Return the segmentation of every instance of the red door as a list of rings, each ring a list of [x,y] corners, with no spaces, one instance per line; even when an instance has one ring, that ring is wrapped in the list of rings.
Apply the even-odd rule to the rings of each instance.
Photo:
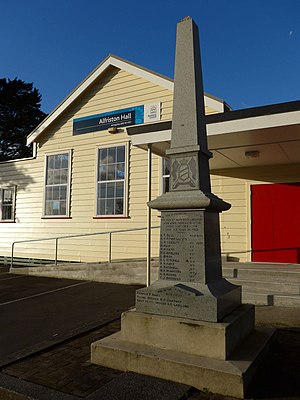
[[[292,184],[274,184],[254,185],[251,188],[252,222],[252,261],[295,263],[300,263],[300,183]]]

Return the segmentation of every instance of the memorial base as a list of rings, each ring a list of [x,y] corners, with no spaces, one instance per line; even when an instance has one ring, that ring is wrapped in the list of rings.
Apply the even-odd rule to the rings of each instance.
[[[187,282],[169,281],[160,279],[148,287],[137,290],[136,295],[136,311],[169,316],[214,322],[220,321],[241,305],[241,287],[232,284],[225,279],[222,278],[214,282],[208,284]]]
[[[234,397],[243,398],[246,390],[255,372],[256,366],[274,331],[264,329],[254,330],[254,306],[243,305],[219,323],[197,321],[181,318],[168,317],[130,311],[123,314],[121,322],[121,331],[108,337],[93,343],[91,349],[91,362],[97,364],[111,368],[139,373],[189,385],[199,389]]]

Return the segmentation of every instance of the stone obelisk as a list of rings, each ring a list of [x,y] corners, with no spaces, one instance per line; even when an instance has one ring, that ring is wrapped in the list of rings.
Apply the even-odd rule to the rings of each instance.
[[[185,17],[177,26],[177,33],[171,146],[167,153],[170,160],[170,191],[150,202],[147,206],[161,211],[160,259],[159,272],[159,280],[149,287],[138,290],[136,298],[136,310],[142,312],[217,322],[241,304],[241,289],[222,278],[219,219],[219,212],[230,209],[230,205],[211,193],[209,169],[209,160],[212,155],[208,150],[205,120],[204,100],[198,28],[190,17]]]
[[[241,289],[222,278],[219,223],[219,213],[231,206],[211,193],[208,161],[211,156],[207,148],[198,30],[191,18],[187,17],[177,25],[177,34],[175,76],[175,85],[171,147],[168,153],[171,163],[170,191],[149,203],[150,207],[161,211],[160,266],[159,279],[150,286],[137,291],[136,308],[122,314],[121,331],[93,343],[91,350],[91,362],[124,371],[132,371],[190,385],[199,389],[241,398],[245,398],[245,391],[254,373],[257,359],[261,354],[272,335],[273,331],[254,330],[254,305],[241,305]]]

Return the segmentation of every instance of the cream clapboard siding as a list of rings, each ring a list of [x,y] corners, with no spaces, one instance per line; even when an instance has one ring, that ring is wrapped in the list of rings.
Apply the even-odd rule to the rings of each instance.
[[[39,169],[36,160],[24,160],[4,163],[0,163],[0,186],[11,185],[17,185],[16,202],[16,223],[0,223],[1,234],[0,253],[2,255],[9,255],[11,242],[20,238],[25,239],[33,230],[32,221],[36,220],[37,217],[40,216],[42,200],[42,193],[39,189],[39,185],[42,183],[43,177],[43,171]]]
[[[231,256],[237,257],[244,261],[248,259],[248,223],[249,225],[247,208],[248,206],[248,188],[247,181],[242,179],[224,177],[222,176],[211,175],[212,189],[213,193],[220,197],[225,201],[231,204],[231,209],[220,214],[220,219],[221,239],[222,253]]]
[[[0,179],[17,185],[16,223],[1,223],[1,236],[0,255],[9,255],[11,243],[18,240],[27,240],[59,236],[146,227],[147,173],[147,152],[130,145],[129,138],[125,131],[114,135],[104,131],[80,135],[72,136],[72,119],[143,104],[152,101],[162,101],[161,119],[171,119],[172,93],[166,89],[116,68],[111,68],[107,73],[96,81],[86,94],[82,95],[65,113],[48,128],[38,145],[37,158],[33,160],[28,160],[0,164]],[[98,146],[127,144],[129,157],[128,218],[95,219],[96,209],[96,167]],[[42,219],[45,155],[72,150],[71,207],[71,219]],[[101,236],[90,236],[86,238],[64,239],[59,242],[58,259],[80,261],[100,261],[108,259],[108,235]],[[112,253],[115,259],[145,257],[146,251],[146,231],[140,232],[113,234]],[[16,256],[50,258],[54,258],[54,240],[27,244],[16,244]],[[153,155],[153,170],[152,197],[159,195],[160,178],[160,158]],[[153,256],[158,256],[158,234],[153,236]],[[157,213],[153,212],[152,225],[159,225]]]

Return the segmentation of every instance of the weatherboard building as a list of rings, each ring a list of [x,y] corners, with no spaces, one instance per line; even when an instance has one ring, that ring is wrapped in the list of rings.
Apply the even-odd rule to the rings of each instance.
[[[34,144],[33,158],[0,163],[0,229],[1,235],[0,256],[10,257],[13,245],[14,257],[84,262],[94,262],[123,259],[138,259],[158,256],[160,214],[156,211],[148,209],[146,203],[168,189],[168,161],[164,154],[170,145],[171,135],[173,88],[172,80],[115,56],[110,55],[28,136],[27,143]],[[221,100],[206,94],[205,103],[208,145],[213,157],[210,161],[212,192],[232,204],[231,209],[221,215],[222,255],[245,261],[266,261],[300,263],[300,101],[233,111]]]

